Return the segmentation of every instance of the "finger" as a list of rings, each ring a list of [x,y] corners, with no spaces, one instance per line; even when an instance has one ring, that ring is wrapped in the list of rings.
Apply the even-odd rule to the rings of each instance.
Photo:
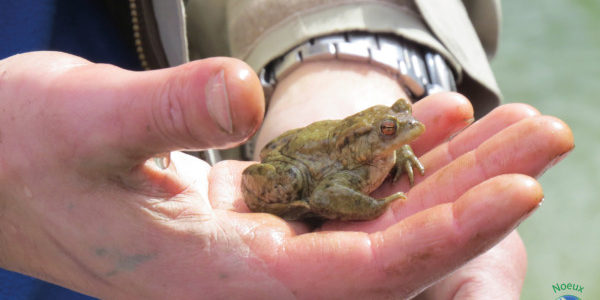
[[[517,232],[513,231],[498,244],[488,251],[470,261],[449,276],[429,288],[415,299],[423,300],[428,299],[468,299],[519,299],[526,271],[527,261],[525,247]]]
[[[72,115],[86,118],[79,123],[90,128],[79,128],[83,135],[88,135],[86,146],[93,154],[104,153],[118,153],[131,158],[140,157],[145,158],[153,154],[182,149],[199,149],[229,147],[237,144],[248,138],[259,127],[264,111],[264,102],[258,79],[252,70],[243,62],[227,58],[211,58],[190,63],[172,68],[146,72],[132,72],[105,65],[91,65],[74,69],[63,76],[60,91],[63,95],[76,93],[85,103],[76,106],[78,111]]]
[[[507,128],[480,145],[475,149],[464,154],[427,178],[408,192],[408,198],[417,200],[404,203],[393,203],[391,207],[396,220],[400,220],[418,211],[443,203],[452,202],[469,189],[482,181],[502,174],[517,173],[537,177],[550,166],[558,162],[574,147],[572,132],[566,124],[556,118],[545,116],[540,116],[525,119]]]
[[[140,203],[145,206],[145,211],[159,218],[167,218],[173,220],[186,217],[201,218],[211,215],[212,208],[208,199],[208,176],[211,166],[196,157],[178,151],[170,152],[172,161],[165,170],[152,159],[146,161],[140,172],[131,172],[120,178],[111,180],[119,180],[118,184],[129,192],[135,191],[145,196]]]
[[[417,156],[421,155],[447,139],[458,131],[464,128],[473,122],[473,109],[471,103],[463,96],[457,93],[438,93],[427,97],[413,104],[413,114],[417,120],[425,124],[426,129],[424,133],[410,145]]]
[[[527,104],[515,103],[501,106],[493,110],[479,121],[474,123],[448,142],[441,145],[436,149],[425,155],[423,159],[428,161],[428,171],[432,173],[437,170],[446,165],[461,155],[474,149],[485,141],[504,129],[526,118],[532,117],[540,115],[539,111]]]
[[[230,210],[238,212],[250,212],[245,203],[241,191],[241,183],[242,173],[245,168],[255,163],[256,162],[243,162],[226,160],[216,163],[211,169],[209,176],[209,197],[211,205],[214,209]]]
[[[385,297],[390,298],[408,298],[489,248],[509,232],[538,205],[543,196],[539,184],[532,178],[521,175],[506,175],[484,182],[463,195],[457,202],[437,206],[406,219],[383,232],[372,233],[330,231],[306,234],[285,240],[277,250],[265,249],[261,254],[271,258],[276,254],[278,259],[268,260],[274,262],[271,266],[271,273],[299,293],[298,298],[341,298],[350,296],[357,298]],[[327,283],[328,289],[320,288]]]
[[[480,120],[466,128],[450,140],[443,143],[420,157],[421,162],[426,166],[426,175],[417,177],[415,182],[420,182],[430,175],[463,154],[474,149],[482,143],[496,134],[505,128],[524,119],[529,117],[538,116],[539,112],[534,108],[526,104],[508,104],[496,108]],[[410,186],[405,178],[394,185],[399,185],[401,190],[408,190]],[[384,185],[381,192],[390,193],[389,186]]]
[[[442,204],[410,217],[380,234],[374,234],[374,255],[380,263],[383,273],[396,276],[399,281],[402,277],[403,282],[421,283],[426,282],[432,283],[488,249],[509,233],[539,205],[543,198],[541,186],[532,178],[522,175],[511,174],[499,176],[484,182],[470,190],[452,204]],[[417,291],[420,287],[416,285],[409,290]]]

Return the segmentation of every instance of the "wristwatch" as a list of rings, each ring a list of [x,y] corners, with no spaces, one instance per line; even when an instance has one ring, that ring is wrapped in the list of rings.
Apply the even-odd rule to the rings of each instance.
[[[323,60],[335,60],[362,62],[372,64],[381,68],[397,79],[408,95],[415,102],[428,95],[443,91],[456,91],[456,87],[453,72],[441,55],[406,39],[395,35],[360,32],[348,32],[317,37],[295,47],[280,57],[267,64],[259,73],[259,78],[264,91],[267,106],[277,83],[305,62]],[[253,138],[241,147],[240,155],[246,160],[252,160],[255,138]],[[217,150],[208,150],[205,156],[212,165],[221,159]]]
[[[259,76],[265,95],[265,99],[269,100],[277,83],[297,68],[304,62],[335,59],[345,61],[365,62],[380,67],[398,80],[412,100],[416,101],[428,95],[441,91],[456,91],[454,74],[441,55],[403,38],[394,35],[359,32],[351,32],[324,36],[312,39],[294,48],[262,69]]]

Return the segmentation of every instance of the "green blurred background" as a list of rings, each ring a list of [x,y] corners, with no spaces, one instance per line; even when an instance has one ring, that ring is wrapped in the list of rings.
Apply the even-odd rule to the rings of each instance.
[[[553,292],[552,285],[558,283],[574,283],[584,286],[583,294],[572,293],[585,299],[600,299],[600,203],[597,195],[600,188],[600,80],[600,0],[559,0],[555,1],[537,0],[524,1],[514,0],[504,0],[503,4],[503,21],[500,48],[492,65],[506,102],[523,102],[531,104],[545,114],[556,116],[568,123],[574,133],[576,148],[567,158],[546,173],[540,180],[545,192],[545,201],[540,209],[518,228],[528,250],[528,271],[522,294],[522,299],[555,299],[560,295]]]

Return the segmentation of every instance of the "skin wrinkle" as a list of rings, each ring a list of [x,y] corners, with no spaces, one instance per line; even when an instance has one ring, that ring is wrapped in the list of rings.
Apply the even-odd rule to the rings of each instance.
[[[186,137],[194,137],[191,133],[190,129],[186,121],[185,114],[182,108],[182,102],[185,98],[184,93],[182,87],[183,85],[179,81],[177,76],[176,79],[172,79],[168,81],[167,96],[166,105],[168,105],[166,112],[167,112],[168,119],[171,124],[175,134],[182,140],[186,140]],[[185,143],[180,143],[180,147],[187,148]],[[176,86],[173,85],[175,80]],[[183,132],[184,136],[180,137]]]
[[[125,127],[123,120],[126,120],[133,109],[135,109],[135,103],[139,101],[147,101],[147,99],[141,99],[137,97],[129,97],[121,100],[121,105],[123,105],[123,108],[121,108],[121,114],[117,117],[113,116],[109,116],[109,122],[119,122],[119,136],[117,140],[117,145],[110,145],[117,150],[122,142],[127,140],[131,136],[123,130]],[[136,157],[140,155],[139,150],[133,149],[126,149],[126,151],[120,150],[128,157]],[[147,133],[151,132],[150,124],[146,124],[145,129]],[[120,93],[124,93],[125,89],[119,91]]]
[[[494,173],[493,172],[488,171],[485,164],[486,160],[484,156],[482,159],[479,148],[478,148],[474,150],[469,153],[473,156],[475,166],[477,167],[478,175],[483,176],[479,178],[491,178],[494,176],[490,176]]]
[[[184,218],[194,218],[203,221],[208,221],[214,219],[214,214],[212,210],[208,211],[209,212],[203,210],[199,212],[196,208],[188,205],[184,205],[184,209],[178,209],[178,211],[174,213],[171,213],[168,217],[170,221],[177,220]],[[183,185],[181,181],[177,181],[177,185],[182,189],[174,191],[175,193],[168,198],[153,204],[148,203],[154,210],[154,207],[164,203],[180,203],[179,198],[187,196],[191,196],[197,194],[191,189],[195,186],[198,179],[196,176],[193,181]],[[157,209],[152,211],[160,213]],[[184,201],[180,201],[184,204],[188,204]],[[172,209],[172,207],[168,207],[167,209]]]
[[[269,274],[272,278],[276,278],[275,270],[281,269],[281,266],[291,259],[290,255],[288,254],[289,248],[286,246],[294,239],[298,238],[297,234],[296,236],[286,235],[281,243],[278,243],[277,252],[276,254],[272,254],[270,258],[277,258],[277,260],[271,260],[273,261],[267,269]],[[288,290],[294,294],[298,293],[291,288],[288,288]],[[284,285],[282,279],[277,280],[280,284]]]
[[[384,244],[382,232],[378,231],[379,232],[372,233],[368,235],[369,240],[370,254],[371,256],[369,260],[373,262],[370,265],[377,267],[376,274],[385,274],[384,265],[379,256],[377,250]],[[384,293],[389,295],[393,295],[393,291],[389,288],[374,288],[372,289],[379,289],[380,293]]]
[[[450,293],[451,296],[447,299],[449,300],[458,299],[457,296],[464,286],[469,286],[470,284],[473,280],[473,278],[469,277],[462,279],[460,283],[454,288],[454,291]]]
[[[279,246],[279,253],[272,255],[272,258],[279,258],[275,262],[271,263],[270,268],[267,269],[269,275],[273,278],[277,278],[278,269],[279,270],[287,269],[285,268],[290,264],[290,260],[295,258],[288,252],[292,249],[291,251],[295,251],[294,243],[297,243],[299,239],[307,238],[303,235],[296,235],[294,236],[287,236],[285,241]],[[282,283],[291,294],[298,298],[301,288],[297,288],[292,285],[287,285],[283,282],[284,278],[283,276],[279,276],[278,282]]]
[[[495,240],[501,240],[512,232],[523,220],[523,214],[512,226],[510,230],[506,230],[506,228],[497,228],[492,231],[488,231],[483,234],[477,231],[469,236],[465,236],[466,241],[465,242],[466,248],[471,250],[471,253],[482,253],[493,246],[493,241],[488,237],[495,237]],[[482,240],[487,240],[486,243],[479,242]],[[533,208],[534,209],[538,207],[538,205],[534,205]],[[473,245],[477,245],[476,247]]]
[[[452,188],[452,194],[454,197],[458,197],[467,191],[474,186],[477,182],[477,178],[489,178],[488,175],[479,163],[481,163],[481,157],[477,155],[478,153],[477,149],[468,152],[457,158],[457,162],[463,160],[464,164],[471,165],[467,172],[460,173],[456,176],[452,176],[452,174],[448,174],[448,170],[451,168],[446,168],[446,174],[452,178],[452,182],[461,182],[456,178],[462,178],[466,177],[471,180],[465,181],[466,185],[460,185],[452,184],[448,185]],[[447,201],[443,202],[446,203]]]
[[[442,244],[463,244],[458,237],[460,237],[460,228],[454,224],[456,224],[456,218],[453,209],[454,205],[446,204],[440,209],[442,210],[451,211],[446,213],[452,217],[451,224],[454,230],[447,232],[451,234],[442,237],[443,241],[435,240],[430,240],[425,246],[427,247],[419,247],[424,250],[417,252],[419,253],[412,252],[405,256],[400,258],[389,266],[385,268],[387,274],[400,278],[411,278],[412,274],[419,273],[416,271],[426,264],[425,262],[432,260],[439,260],[437,253],[443,253],[442,248],[438,245]],[[418,293],[418,287],[405,287],[405,295]],[[406,269],[399,268],[401,272],[394,271],[394,266],[403,265],[408,267]],[[429,278],[428,281],[432,282],[440,278],[442,274]]]
[[[519,140],[521,140],[521,144],[519,147],[527,149],[531,148],[537,150],[540,154],[544,152],[546,147],[530,147],[528,146],[533,145],[531,140],[526,137],[531,133],[535,134],[535,133],[540,131],[538,126],[538,120],[529,119],[535,123],[528,122],[524,123],[523,130],[527,131],[526,135],[520,132],[519,131],[518,136]],[[507,161],[509,161],[509,157],[515,156],[514,154],[520,155],[519,150],[508,152],[512,155],[508,156],[498,157],[496,153],[492,151],[491,156],[496,158],[493,165],[508,166]],[[488,164],[481,166],[486,176],[494,174],[494,172],[489,172],[488,169],[491,165]],[[515,124],[511,126],[518,126],[518,124]],[[535,174],[530,174],[528,175],[535,176]],[[487,146],[486,144],[482,144],[483,146]],[[524,170],[520,172],[525,172]],[[528,171],[526,174],[530,173]],[[532,142],[535,143],[535,141]],[[524,143],[527,142],[527,144]]]
[[[191,185],[182,185],[180,181],[173,182],[173,179],[169,178],[170,174],[166,174],[159,171],[150,169],[144,165],[138,165],[130,171],[111,174],[106,177],[107,182],[114,184],[125,191],[131,192],[150,197],[166,199],[171,198],[186,191]],[[170,183],[167,187],[171,190],[164,189],[166,185],[165,183]]]
[[[179,67],[181,71],[175,76],[169,77],[163,84],[159,85],[157,93],[154,93],[157,104],[152,112],[155,126],[161,134],[169,143],[169,144],[178,148],[193,148],[184,141],[189,140],[190,137],[194,139],[194,144],[200,144],[202,141],[192,134],[190,127],[185,118],[185,111],[182,110],[183,102],[189,93],[189,83],[183,79],[194,77],[188,74],[195,69],[190,66]]]
[[[209,214],[204,214],[200,217],[197,213],[189,214],[186,213],[191,209],[178,209],[174,211],[173,207],[163,207],[166,203],[174,201],[170,199],[163,199],[163,201],[158,200],[158,202],[149,203],[140,208],[148,213],[147,214],[157,220],[164,222],[168,222],[178,220],[187,219],[185,218],[195,219],[197,218],[204,221],[210,220]]]
[[[359,272],[362,270],[372,262],[372,247],[370,241],[369,235],[365,233],[357,232],[355,237],[356,243],[352,246],[357,248],[350,252],[355,256],[357,255],[358,262],[357,263],[357,271],[346,275],[351,282],[354,282],[363,277]],[[357,296],[367,292],[368,288],[365,287],[358,289],[354,285],[346,290],[339,292],[347,294],[338,295],[346,298],[348,294]],[[333,253],[337,252],[339,247],[343,245],[343,243],[338,243],[331,247],[326,248],[324,254],[328,257],[334,255]],[[332,257],[335,262],[331,262],[337,266],[340,262],[344,262],[344,258],[341,256],[336,257]],[[381,284],[381,281],[377,282],[371,277],[363,279],[376,284]],[[345,277],[340,275],[337,279],[337,284],[340,284],[340,279]],[[321,236],[319,242],[323,243],[324,239]],[[371,273],[369,269],[367,269],[369,275]],[[341,250],[346,252],[346,249]],[[317,278],[318,281],[320,278]]]
[[[151,198],[138,201],[140,208],[153,218],[163,221],[171,221],[180,219],[184,216],[188,216],[187,212],[195,212],[194,208],[188,205],[178,206],[179,202],[178,197],[194,194],[191,190],[195,183],[197,178],[192,182],[186,183],[171,176],[175,176],[169,172],[157,170],[145,165],[141,165],[136,167],[131,171],[127,173],[108,177],[109,180],[126,191],[133,192]],[[128,182],[125,178],[131,177],[132,173],[138,173],[133,176],[140,176],[144,178],[151,177],[151,180],[142,179],[141,182],[147,184],[139,186],[138,181]],[[188,215],[191,217],[205,219],[210,219],[210,215],[193,213]],[[166,187],[162,182],[169,182],[167,185],[171,190],[158,189],[157,187]]]
[[[445,209],[450,211],[451,219],[450,225],[453,230],[449,231],[452,235],[445,235],[443,239],[452,240],[450,241],[445,241],[445,244],[450,244],[455,245],[460,244],[464,246],[464,241],[461,241],[460,236],[461,236],[460,232],[461,230],[456,215],[455,204],[447,204]],[[433,253],[445,253],[440,247],[434,245],[429,247],[426,251],[422,251],[426,255],[415,255],[422,261],[431,260],[431,259],[435,260],[439,258]],[[433,283],[443,278],[443,274],[440,274],[436,276],[430,276],[428,282]],[[422,292],[429,285],[427,284],[419,289],[415,288],[411,294],[415,295]],[[460,264],[455,264],[455,268],[457,268],[465,262],[461,262]]]
[[[255,248],[251,245],[255,242],[255,238],[257,237],[255,229],[259,229],[260,225],[256,224],[250,229],[244,233],[240,233],[239,229],[234,226],[229,228],[224,228],[222,224],[217,222],[216,224],[217,229],[222,236],[227,236],[226,232],[235,233],[235,239],[241,244],[245,245],[245,250],[242,254],[248,261],[250,263],[244,263],[247,267],[255,271],[258,267],[260,271],[268,274],[268,278],[277,282],[279,287],[284,287],[288,293],[293,293],[280,279],[275,279],[277,278],[274,273],[277,268],[275,266],[278,264],[268,264],[262,256],[256,250],[250,251]],[[278,253],[269,253],[273,257],[281,256],[282,251],[280,251],[286,247],[280,248],[286,243],[277,243],[276,241],[272,240],[274,244],[278,244],[275,249],[279,249]],[[235,249],[237,245],[231,246],[231,238],[227,240],[225,247],[227,249]],[[232,226],[231,224],[227,224],[227,226]],[[216,237],[219,234],[215,234]],[[288,239],[289,237],[283,237]]]
[[[155,128],[159,134],[161,138],[167,141],[171,145],[180,145],[179,141],[175,137],[174,135],[170,134],[170,130],[167,122],[164,121],[164,115],[165,97],[169,97],[170,94],[166,89],[164,85],[158,86],[159,92],[157,93],[153,93],[155,96],[152,102],[153,106],[150,112],[153,125],[151,127]]]
[[[451,144],[449,143],[444,143],[444,144],[440,146],[443,153],[443,155],[446,160],[446,162],[452,162],[456,160],[459,156],[464,154],[465,153],[459,154],[455,153],[452,151],[451,150]],[[440,169],[435,169],[437,170],[429,170],[431,171],[429,172],[434,171],[434,172]],[[448,165],[447,163],[444,167]]]
[[[72,253],[57,240],[46,228],[42,228],[42,230],[48,238],[52,244],[56,246],[60,252],[61,252],[74,263],[75,266],[82,271],[83,274],[85,274],[94,280],[104,285],[104,289],[117,289],[117,287],[112,284],[102,276],[94,272],[92,268],[89,267],[81,261]]]

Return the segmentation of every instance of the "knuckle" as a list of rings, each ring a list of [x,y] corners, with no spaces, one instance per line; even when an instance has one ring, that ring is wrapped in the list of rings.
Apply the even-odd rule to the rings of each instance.
[[[191,135],[187,120],[186,107],[185,103],[186,99],[187,89],[184,76],[178,74],[170,77],[165,83],[157,87],[157,92],[154,93],[154,98],[152,102],[152,119],[155,127],[159,135],[164,139],[176,146],[184,148],[188,145],[188,141]]]

